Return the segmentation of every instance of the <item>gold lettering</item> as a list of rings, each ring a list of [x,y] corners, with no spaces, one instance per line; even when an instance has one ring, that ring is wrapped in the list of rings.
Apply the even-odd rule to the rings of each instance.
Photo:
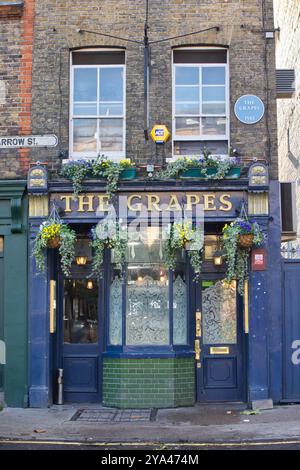
[[[179,204],[178,199],[176,195],[172,195],[171,194],[169,203],[166,209],[166,210],[171,211],[181,211],[182,209]]]
[[[220,203],[224,204],[220,206],[220,210],[225,211],[230,211],[232,209],[232,205],[231,201],[228,201],[227,198],[230,199],[231,197],[231,195],[229,194],[222,194],[220,197]]]
[[[71,209],[70,204],[72,199],[72,195],[62,195],[64,196],[60,196],[61,201],[63,201],[65,198],[65,207],[64,212],[72,212]]]
[[[200,203],[200,197],[198,195],[194,194],[187,194],[187,210],[192,210],[192,206]]]
[[[214,211],[216,210],[215,201],[215,194],[205,194],[203,195],[204,199],[204,211]]]
[[[161,210],[159,206],[160,200],[159,196],[151,194],[152,195],[147,195],[148,201],[148,211],[150,211],[154,210],[160,212]]]
[[[98,211],[102,212],[106,212],[110,210],[109,201],[110,197],[107,195],[98,195],[99,204],[97,210]]]
[[[93,205],[94,195],[82,195],[78,196],[78,212],[94,212]],[[85,210],[84,206],[87,206],[87,209]],[[83,200],[86,198],[87,198],[87,200]]]
[[[142,207],[142,204],[140,203],[135,204],[135,206],[132,206],[132,200],[136,198],[140,200],[141,200],[141,196],[136,194],[132,194],[134,195],[129,196],[127,202],[127,206],[130,211],[141,211]]]

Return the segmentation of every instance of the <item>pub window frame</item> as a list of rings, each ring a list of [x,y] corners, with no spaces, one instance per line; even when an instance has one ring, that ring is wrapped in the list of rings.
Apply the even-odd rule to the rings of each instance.
[[[172,158],[168,159],[169,161],[178,159],[180,157],[184,157],[191,156],[191,153],[179,154],[175,152],[175,142],[205,142],[209,141],[220,142],[227,142],[227,148],[230,148],[230,87],[229,64],[229,53],[228,48],[222,47],[177,47],[172,50]],[[198,85],[200,94],[199,99],[199,114],[187,114],[186,116],[196,117],[200,119],[199,127],[200,133],[194,136],[184,136],[176,134],[176,117],[184,117],[184,115],[176,114],[176,67],[194,67],[199,69],[199,85]],[[201,77],[201,71],[203,67],[224,67],[225,71],[225,113],[213,114],[206,114],[202,113],[202,91],[203,85]],[[206,63],[206,62],[197,63],[193,62],[174,62],[174,54],[178,51],[195,52],[203,52],[208,55],[217,51],[224,51],[226,54],[226,63],[210,62]],[[208,134],[201,134],[201,117],[225,117],[225,134],[214,135]],[[196,153],[192,152],[194,156],[201,156],[202,152]],[[227,153],[221,155],[227,155]],[[220,155],[219,153],[214,155]]]
[[[71,51],[70,56],[70,87],[69,110],[69,158],[73,160],[85,160],[94,159],[101,155],[105,156],[112,160],[117,161],[125,157],[126,147],[126,56],[125,49],[121,48],[102,48],[100,49],[88,49]],[[110,116],[101,115],[99,111],[100,103],[100,92],[99,87],[100,69],[122,68],[123,72],[123,86],[122,91],[123,95],[122,110],[122,114]],[[97,111],[97,115],[76,115],[74,112],[74,75],[75,69],[97,69],[97,102],[96,100]],[[90,151],[76,152],[73,150],[74,140],[74,134],[73,132],[75,119],[95,119],[97,122],[97,147],[96,151]],[[114,151],[102,150],[99,145],[100,144],[99,133],[99,124],[101,119],[122,119],[122,150]],[[115,54],[113,53],[124,53],[124,63],[102,64],[74,64],[73,61],[74,54],[79,52],[83,54],[91,52],[95,53],[100,52]]]

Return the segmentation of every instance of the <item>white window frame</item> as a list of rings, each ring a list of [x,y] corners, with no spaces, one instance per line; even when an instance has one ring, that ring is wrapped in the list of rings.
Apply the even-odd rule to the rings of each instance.
[[[74,160],[93,160],[99,156],[97,155],[104,155],[112,160],[117,161],[125,157],[126,139],[126,64],[109,64],[99,65],[95,64],[91,65],[73,65],[73,53],[71,53],[71,58],[70,65],[71,63],[70,78],[70,100],[69,117],[70,115],[69,124],[69,159]],[[105,116],[100,116],[100,114],[94,115],[78,116],[74,116],[73,111],[74,99],[73,101],[74,91],[74,76],[75,70],[82,68],[89,68],[97,70],[97,111],[99,111],[99,70],[106,68],[123,68],[123,115]],[[97,119],[97,133],[99,137],[99,126],[100,119],[106,119],[104,118],[113,119],[123,119],[123,134],[122,151],[106,151],[99,149],[99,138],[97,140],[97,150],[94,152],[73,152],[73,123],[74,119]],[[121,50],[101,49],[98,52],[109,51],[113,54],[115,50],[116,52]],[[89,51],[97,52],[97,50],[93,49],[88,49],[80,52],[91,52]]]
[[[175,141],[186,141],[190,142],[197,141],[228,141],[228,148],[230,145],[230,90],[229,83],[230,85],[229,68],[229,57],[228,50],[226,50],[226,63],[188,63],[174,63],[174,52],[179,50],[194,51],[200,51],[213,52],[217,50],[224,50],[224,48],[204,48],[195,47],[191,48],[177,48],[172,51],[172,158],[168,159],[168,161],[173,161],[181,157],[186,157],[191,156],[190,154],[184,155],[179,155],[175,154]],[[188,136],[176,135],[176,117],[180,117],[175,114],[176,107],[175,90],[176,92],[175,81],[175,71],[176,67],[196,67],[200,69],[204,67],[225,67],[225,112],[224,117],[226,121],[225,126],[225,135],[207,135],[203,134],[198,136]],[[193,114],[187,116],[202,118],[203,117],[220,117],[220,114],[213,114],[205,115],[200,113],[196,115]],[[202,108],[202,73],[199,74],[200,105]],[[182,115],[182,117],[186,117],[187,115]],[[210,87],[214,85],[206,85]]]

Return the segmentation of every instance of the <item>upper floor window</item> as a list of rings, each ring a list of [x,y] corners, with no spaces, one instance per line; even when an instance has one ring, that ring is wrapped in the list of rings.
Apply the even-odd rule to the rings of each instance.
[[[125,51],[80,51],[72,53],[71,88],[70,129],[70,155],[74,158],[94,158],[103,154],[113,159],[117,159],[125,156]]]
[[[227,154],[229,141],[229,86],[227,62],[227,50],[221,49],[179,49],[173,51],[173,156],[179,156],[202,155],[204,146],[214,154]]]

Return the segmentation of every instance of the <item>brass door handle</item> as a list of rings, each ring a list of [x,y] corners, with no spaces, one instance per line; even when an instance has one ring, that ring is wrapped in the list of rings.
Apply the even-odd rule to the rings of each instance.
[[[198,339],[196,340],[195,341],[195,358],[198,362],[200,359],[200,351],[201,353],[200,344],[200,340]]]
[[[196,335],[197,337],[201,337],[202,336],[201,325],[201,311],[196,311]]]

